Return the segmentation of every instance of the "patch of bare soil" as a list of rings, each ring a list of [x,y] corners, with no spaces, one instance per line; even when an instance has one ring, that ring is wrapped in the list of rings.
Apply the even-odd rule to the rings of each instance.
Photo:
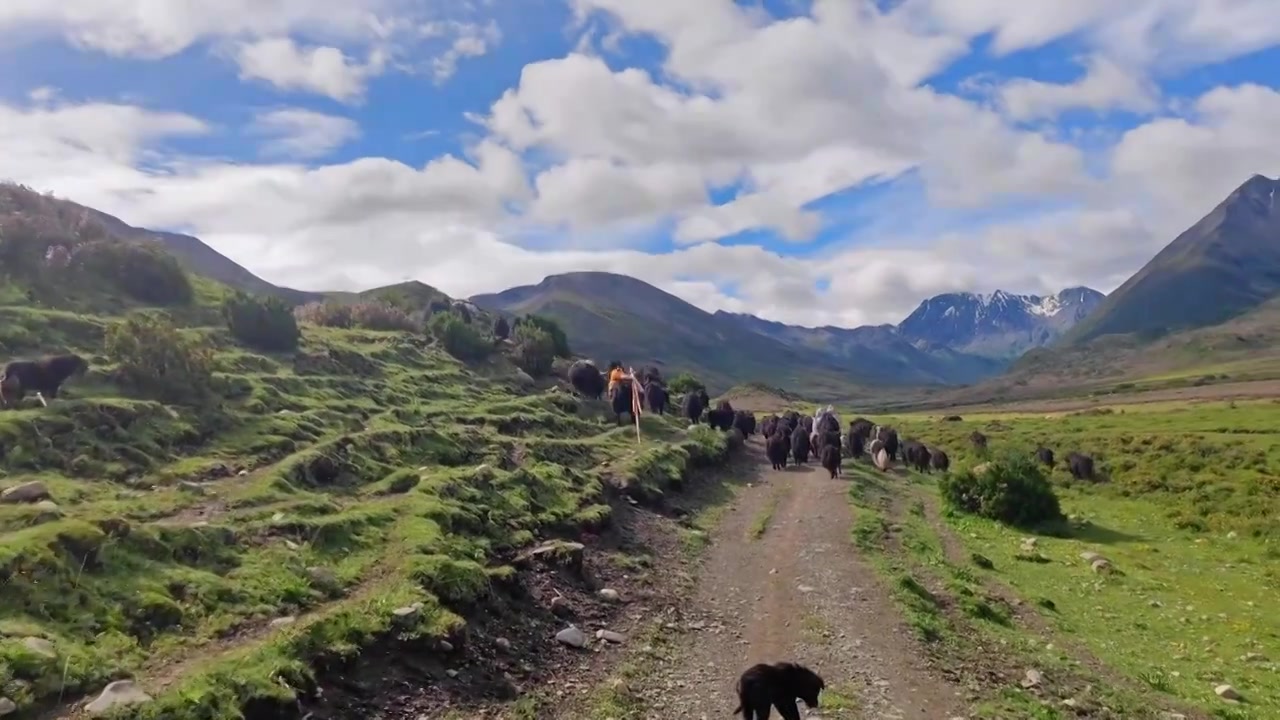
[[[851,539],[852,519],[846,479],[832,479],[816,466],[769,471],[758,442],[750,443],[748,453],[758,463],[753,482],[725,512],[703,564],[695,590],[679,618],[677,631],[684,633],[676,661],[657,667],[640,692],[650,710],[666,717],[695,718],[727,717],[737,704],[735,684],[739,674],[754,662],[802,662],[821,674],[832,691],[858,703],[860,717],[945,719],[962,714],[964,704],[957,689],[918,647],[872,567],[857,553]],[[853,710],[832,708],[823,716],[845,716]]]

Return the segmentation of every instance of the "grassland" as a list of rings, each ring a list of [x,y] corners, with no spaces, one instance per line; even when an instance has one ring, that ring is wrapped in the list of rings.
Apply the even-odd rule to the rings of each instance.
[[[127,312],[98,314],[32,307],[19,292],[0,293],[0,347],[12,355],[73,349],[92,359],[93,369],[46,409],[35,404],[0,412],[0,487],[35,489],[27,502],[0,502],[0,692],[25,717],[60,717],[116,679],[132,678],[153,700],[117,711],[118,717],[217,720],[245,717],[293,717],[314,693],[320,669],[356,656],[369,645],[429,654],[464,644],[469,616],[512,581],[517,553],[544,541],[609,526],[612,498],[654,499],[699,467],[723,461],[729,451],[724,436],[706,428],[686,433],[675,420],[645,417],[643,439],[547,381],[531,387],[504,358],[463,365],[422,334],[304,326],[301,348],[286,354],[262,354],[238,345],[218,321],[219,286],[198,280],[196,305],[173,313],[186,335],[209,342],[218,396],[191,405],[160,402],[132,393],[115,382],[115,359],[103,354],[103,332]]]
[[[1048,446],[1061,458],[1051,477],[1069,522],[1038,533],[947,510],[939,500],[934,476],[856,472],[851,497],[859,518],[854,540],[876,557],[883,573],[897,585],[900,603],[921,637],[968,675],[994,677],[1008,689],[984,702],[980,717],[1170,717],[1176,711],[1188,717],[1267,718],[1280,716],[1280,684],[1276,653],[1280,619],[1272,610],[1280,576],[1276,543],[1279,539],[1280,403],[1265,401],[1117,404],[1062,414],[967,411],[958,423],[923,414],[873,418],[950,453],[953,471],[985,460],[968,441],[973,430],[988,435],[992,454]],[[1104,477],[1097,483],[1072,480],[1061,459],[1072,450],[1093,454]],[[1084,553],[1104,555],[1117,572],[1094,572]],[[1228,702],[1214,693],[1224,683],[1241,693],[1244,702]],[[1039,670],[1040,682],[1024,688],[1023,668]]]

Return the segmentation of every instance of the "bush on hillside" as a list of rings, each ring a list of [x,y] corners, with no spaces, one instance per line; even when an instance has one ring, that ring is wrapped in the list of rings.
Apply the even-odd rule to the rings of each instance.
[[[550,375],[555,357],[555,345],[552,336],[543,329],[526,323],[517,327],[513,337],[516,347],[514,359],[517,366],[535,378]]]
[[[232,336],[249,347],[268,352],[290,352],[298,347],[301,334],[292,309],[278,297],[259,298],[245,293],[235,293],[223,302],[222,315]]]
[[[530,325],[544,331],[552,338],[555,357],[569,358],[571,354],[566,333],[556,321],[548,317],[532,314],[519,317],[515,322],[514,330],[518,330],[523,325]]]
[[[946,476],[940,483],[940,492],[945,503],[954,510],[983,517],[1016,527],[1027,528],[1063,520],[1063,516],[1058,498],[1038,462],[1026,454],[1011,453],[984,464],[985,468],[979,474],[969,469]]]
[[[294,316],[298,321],[320,326],[346,329],[353,328],[360,328],[372,330],[419,332],[422,326],[407,312],[391,304],[383,302],[364,302],[348,304],[327,301],[306,303],[294,309]]]
[[[448,312],[433,315],[428,324],[429,332],[444,348],[449,354],[463,361],[477,361],[486,358],[492,350],[492,344],[481,334],[465,322],[456,313]]]
[[[163,306],[190,305],[196,296],[191,280],[176,258],[153,242],[133,243],[103,239],[80,244],[72,251],[68,269],[90,281],[104,282],[131,298],[144,303]]]
[[[671,380],[666,386],[671,393],[682,394],[699,390],[705,390],[705,385],[689,373],[680,373]]]
[[[185,335],[162,313],[134,314],[107,329],[104,342],[106,354],[119,363],[117,378],[121,384],[161,401],[179,403],[199,401],[207,397],[213,386],[213,355],[211,346],[203,340]]]

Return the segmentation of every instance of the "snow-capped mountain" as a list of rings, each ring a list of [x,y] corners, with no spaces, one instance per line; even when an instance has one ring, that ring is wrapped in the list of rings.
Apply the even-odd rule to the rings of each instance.
[[[1074,287],[1049,296],[1019,295],[998,290],[991,294],[949,293],[927,299],[897,327],[901,335],[913,343],[947,347],[954,350],[994,358],[1013,358],[1032,348],[1041,347],[1054,341],[1097,307],[1106,296],[1088,287]]]

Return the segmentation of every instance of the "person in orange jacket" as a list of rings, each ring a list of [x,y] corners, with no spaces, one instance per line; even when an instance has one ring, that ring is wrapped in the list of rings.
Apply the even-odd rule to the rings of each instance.
[[[622,382],[632,379],[630,375],[623,369],[621,363],[615,360],[609,364],[608,377],[608,389],[607,391],[608,397],[612,398],[616,389],[620,387]]]

